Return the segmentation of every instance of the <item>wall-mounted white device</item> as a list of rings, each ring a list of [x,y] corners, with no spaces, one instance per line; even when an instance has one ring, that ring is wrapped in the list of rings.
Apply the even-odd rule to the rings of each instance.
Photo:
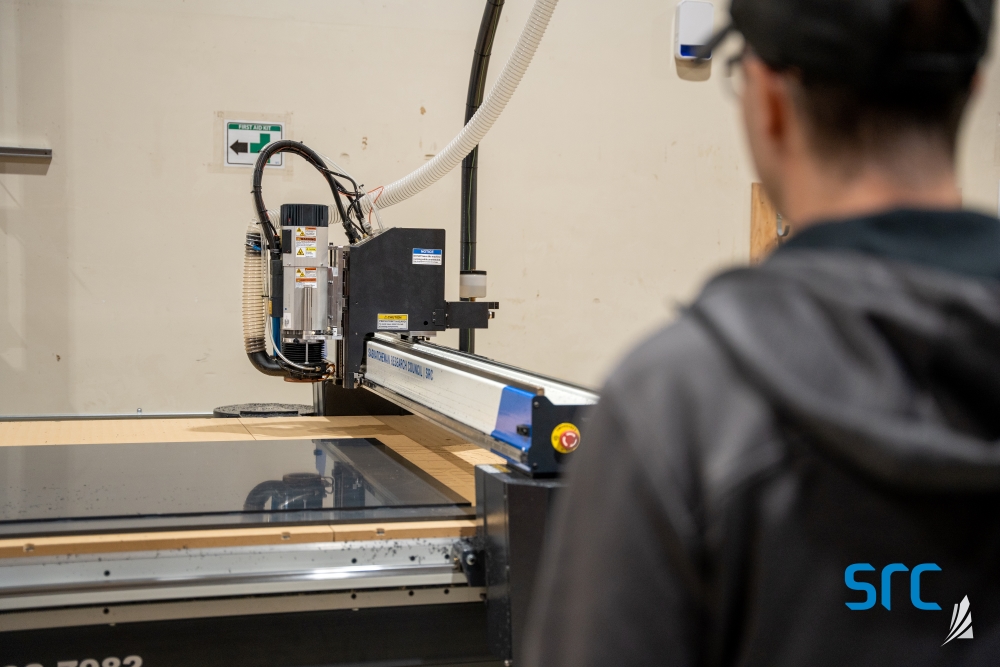
[[[700,0],[682,0],[677,6],[675,20],[675,33],[674,37],[676,58],[684,60],[695,60],[698,48],[708,43],[713,35],[714,21],[714,8],[711,2]]]

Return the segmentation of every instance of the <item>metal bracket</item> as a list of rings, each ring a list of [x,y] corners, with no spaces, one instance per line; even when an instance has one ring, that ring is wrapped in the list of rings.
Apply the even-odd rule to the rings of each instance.
[[[784,238],[789,235],[791,230],[791,226],[784,224],[783,217],[779,212],[776,216],[776,233],[779,238]]]
[[[20,158],[52,160],[52,150],[41,148],[26,148],[20,147],[0,146],[0,159],[5,158]]]
[[[464,539],[455,543],[452,547],[451,554],[453,562],[462,569],[471,587],[484,587],[486,582],[485,565],[485,551],[479,539],[472,540]]]

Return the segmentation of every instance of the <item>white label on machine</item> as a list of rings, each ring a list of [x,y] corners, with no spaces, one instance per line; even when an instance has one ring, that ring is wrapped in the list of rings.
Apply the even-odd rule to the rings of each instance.
[[[291,329],[292,323],[292,312],[284,312],[282,320],[282,328],[287,329]]]
[[[368,345],[366,379],[460,422],[485,434],[490,434],[495,430],[502,394],[506,385],[429,359],[412,355],[402,350],[389,348],[377,341],[370,341]]]
[[[406,331],[409,329],[408,322],[408,314],[378,314],[378,318],[377,329],[381,331]]]
[[[317,288],[317,269],[315,268],[295,267],[295,288]]]
[[[269,144],[282,139],[284,123],[276,122],[255,122],[226,120],[225,166],[254,166],[261,151]],[[267,167],[283,167],[283,154],[279,153],[270,158]]]
[[[295,257],[304,258],[315,258],[317,255],[317,244],[316,239],[310,239],[306,240],[296,239],[294,243],[294,253]]]
[[[317,255],[317,232],[315,227],[297,227],[295,230],[294,245],[294,256],[297,258],[315,258]]]
[[[431,249],[413,248],[412,264],[417,265],[441,265],[443,258],[443,249]]]

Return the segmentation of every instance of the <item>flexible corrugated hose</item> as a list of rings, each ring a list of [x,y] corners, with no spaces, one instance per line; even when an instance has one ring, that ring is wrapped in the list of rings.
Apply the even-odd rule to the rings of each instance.
[[[379,209],[397,204],[417,194],[437,181],[461,163],[464,158],[478,145],[500,115],[516,89],[528,67],[540,43],[557,4],[559,0],[536,0],[515,48],[490,92],[474,116],[444,150],[411,174],[386,186],[376,203]],[[371,206],[365,205],[366,212]]]
[[[266,300],[264,296],[262,275],[261,230],[258,224],[251,224],[246,233],[243,280],[243,326],[245,350],[248,354],[266,351],[265,336],[265,312]]]

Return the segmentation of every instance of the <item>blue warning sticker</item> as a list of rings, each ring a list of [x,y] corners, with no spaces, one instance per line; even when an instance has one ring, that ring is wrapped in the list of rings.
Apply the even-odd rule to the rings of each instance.
[[[417,265],[442,265],[443,257],[443,249],[430,249],[414,248],[412,256],[412,264]]]

